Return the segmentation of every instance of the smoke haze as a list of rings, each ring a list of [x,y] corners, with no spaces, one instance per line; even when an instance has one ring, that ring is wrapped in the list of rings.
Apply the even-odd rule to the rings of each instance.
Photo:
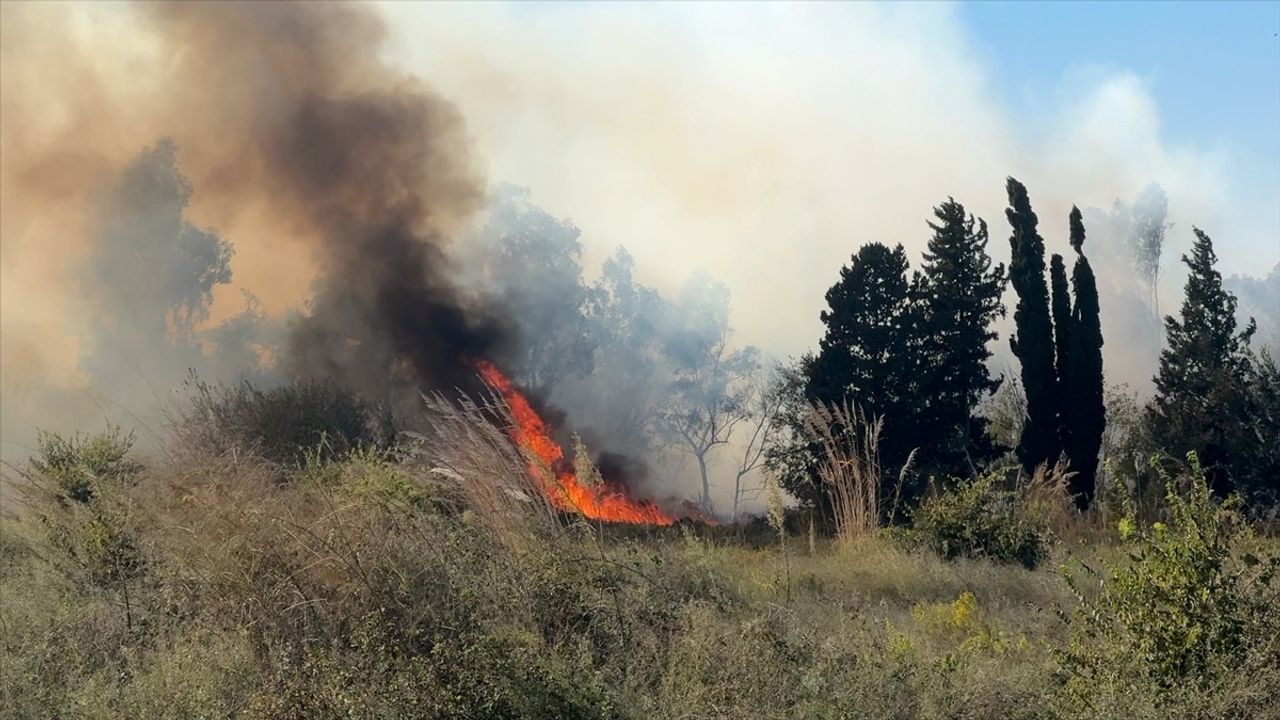
[[[463,122],[451,104],[376,59],[385,28],[369,8],[344,4],[208,4],[57,8],[5,5],[5,66],[5,120],[5,387],[33,377],[55,385],[81,381],[125,402],[136,402],[138,385],[169,387],[178,368],[216,369],[202,340],[216,337],[226,346],[234,329],[252,329],[262,293],[276,312],[296,308],[279,363],[289,376],[330,378],[375,397],[386,397],[398,380],[413,388],[455,385],[471,375],[459,361],[491,351],[508,332],[499,319],[460,296],[452,285],[443,239],[462,228],[482,201],[483,184],[473,166]],[[210,321],[215,286],[229,286],[234,270],[246,270],[241,289],[253,289],[246,311],[222,321],[202,337],[197,327]],[[85,30],[102,19],[120,33],[109,36]],[[231,267],[232,247],[217,232],[222,231],[248,262]],[[244,359],[242,346],[211,348]],[[70,59],[51,57],[50,43]]]
[[[542,5],[528,9],[491,4],[424,8],[387,2],[384,8],[400,30],[390,43],[396,58],[422,72],[463,110],[493,177],[530,187],[549,213],[570,218],[583,230],[584,265],[593,271],[620,244],[630,249],[643,280],[672,293],[694,268],[704,268],[730,285],[738,335],[785,357],[815,346],[823,292],[859,245],[871,240],[905,245],[916,263],[928,237],[929,209],[951,195],[992,224],[992,254],[1006,260],[1003,178],[1010,174],[1027,184],[1050,252],[1067,252],[1067,216],[1072,204],[1109,210],[1116,199],[1131,201],[1152,181],[1168,192],[1172,229],[1165,254],[1162,298],[1177,298],[1183,276],[1176,257],[1190,246],[1192,223],[1208,230],[1217,241],[1227,274],[1276,264],[1280,226],[1274,212],[1237,207],[1226,173],[1227,159],[1213,149],[1171,145],[1162,136],[1160,113],[1142,77],[1079,67],[1057,88],[1043,88],[1043,112],[1033,117],[1012,116],[991,87],[1001,68],[987,66],[952,6],[845,4],[785,5]],[[1124,343],[1105,347],[1127,382],[1146,383],[1152,371],[1120,357]],[[1119,282],[1129,281],[1127,268],[1098,267]],[[1103,233],[1092,234],[1085,252],[1100,253]]]
[[[1004,177],[1011,174],[1028,185],[1050,252],[1065,251],[1069,208],[1086,207],[1090,257],[1123,258],[1121,232],[1101,225],[1117,199],[1133,202],[1152,181],[1167,191],[1170,229],[1159,290],[1164,313],[1175,310],[1183,275],[1175,258],[1189,246],[1192,223],[1213,235],[1227,274],[1275,266],[1276,225],[1238,208],[1226,158],[1210,149],[1172,145],[1162,138],[1160,113],[1142,77],[1084,67],[1050,92],[1036,118],[1014,117],[991,87],[1000,69],[986,64],[949,5],[761,5],[229,4],[3,4],[0,190],[5,457],[24,454],[31,425],[73,429],[122,408],[139,414],[191,367],[221,379],[319,374],[383,396],[395,387],[463,382],[460,355],[519,356],[534,320],[547,331],[579,332],[553,315],[519,319],[490,307],[558,294],[546,285],[457,272],[448,238],[479,237],[502,209],[485,205],[499,181],[527,186],[556,243],[579,246],[585,285],[632,279],[673,298],[699,268],[726,283],[734,340],[785,358],[816,346],[823,292],[863,242],[904,243],[918,264],[932,207],[951,195],[990,222],[994,259],[1007,262]],[[1147,385],[1157,340],[1127,330],[1149,327],[1149,314],[1126,264],[1094,261],[1103,294],[1108,379]],[[570,388],[556,399],[616,448],[633,401]],[[1007,326],[994,346],[997,365],[1010,365]],[[538,361],[556,372],[579,367],[552,355]],[[613,387],[633,379],[617,358]]]

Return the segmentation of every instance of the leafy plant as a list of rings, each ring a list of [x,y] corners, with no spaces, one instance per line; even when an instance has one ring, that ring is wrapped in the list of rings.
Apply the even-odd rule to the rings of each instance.
[[[1103,687],[1119,690],[1151,684],[1162,690],[1189,684],[1205,688],[1245,664],[1266,638],[1275,638],[1274,606],[1280,558],[1261,559],[1253,553],[1239,551],[1247,535],[1235,496],[1217,504],[1195,453],[1189,453],[1189,485],[1184,489],[1166,476],[1169,521],[1139,530],[1131,520],[1122,521],[1121,535],[1134,539],[1126,564],[1106,565],[1100,573],[1081,563],[1085,577],[1097,582],[1091,589],[1064,566],[1063,573],[1078,603],[1075,613],[1063,615],[1071,626],[1073,638],[1063,657],[1069,691],[1083,698]]]
[[[1028,568],[1034,568],[1044,560],[1048,553],[1047,533],[1043,527],[1018,510],[1016,493],[996,487],[1001,478],[1000,473],[991,473],[968,481],[961,482],[958,487],[930,498],[918,508],[914,515],[913,534],[947,560],[960,557],[985,558],[1000,562],[1019,563]]]
[[[78,434],[68,437],[48,432],[40,432],[38,440],[39,455],[31,459],[30,466],[38,485],[51,492],[59,503],[90,503],[96,494],[98,483],[122,483],[133,479],[142,469],[141,465],[128,457],[134,442],[133,433],[123,434],[119,427],[109,425],[104,432],[93,435]]]

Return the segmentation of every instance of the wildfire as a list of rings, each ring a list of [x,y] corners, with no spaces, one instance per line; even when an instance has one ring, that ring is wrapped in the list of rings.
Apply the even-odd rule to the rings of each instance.
[[[671,525],[675,520],[652,503],[630,499],[622,488],[610,487],[607,482],[598,486],[588,486],[579,482],[561,448],[552,438],[546,425],[523,394],[491,363],[478,359],[474,364],[481,378],[504,397],[515,424],[508,431],[513,441],[536,459],[530,462],[529,471],[549,500],[559,509],[577,512],[589,518],[618,523]],[[550,468],[551,478],[544,468]]]

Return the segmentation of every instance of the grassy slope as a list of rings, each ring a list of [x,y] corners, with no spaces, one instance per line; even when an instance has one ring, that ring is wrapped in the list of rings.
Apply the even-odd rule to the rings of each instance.
[[[94,554],[50,543],[50,527],[84,528],[84,519],[38,507],[0,524],[0,717],[173,718],[224,717],[299,718],[492,717],[820,718],[1171,717],[1141,695],[1098,698],[1095,707],[1082,707],[1062,697],[1054,653],[1066,636],[1053,607],[1071,602],[1056,572],[967,560],[947,562],[880,536],[838,547],[789,536],[786,546],[751,549],[689,530],[637,538],[603,536],[590,526],[474,512],[453,489],[416,472],[368,456],[303,472],[284,483],[250,465],[187,461],[146,472],[131,488],[107,489],[94,501],[144,560],[126,580],[96,571]]]

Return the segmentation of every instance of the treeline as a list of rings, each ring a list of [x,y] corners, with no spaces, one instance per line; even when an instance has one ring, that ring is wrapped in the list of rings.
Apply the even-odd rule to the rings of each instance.
[[[1104,451],[1108,414],[1098,282],[1083,248],[1086,234],[1081,212],[1073,207],[1067,219],[1068,238],[1075,254],[1069,278],[1065,259],[1055,253],[1045,265],[1045,244],[1025,186],[1011,178],[1007,182],[1011,256],[1007,271],[988,254],[988,226],[952,198],[934,209],[933,233],[919,271],[912,272],[903,247],[871,243],[859,248],[826,295],[828,307],[820,317],[827,328],[816,353],[804,356],[791,371],[789,433],[768,450],[769,464],[791,494],[816,507],[829,510],[831,486],[817,475],[822,449],[814,445],[807,408],[852,402],[881,423],[879,454],[882,513],[890,514],[885,498],[913,507],[932,484],[974,476],[1012,452],[1025,474],[1056,465],[1070,474],[1069,490],[1080,510],[1087,510],[1097,494],[1100,463],[1116,463],[1111,482],[1149,486],[1151,461],[1168,466],[1196,452],[1219,496],[1238,492],[1258,510],[1275,508],[1280,482],[1280,409],[1275,361],[1268,350],[1252,350],[1253,320],[1238,328],[1235,297],[1224,289],[1209,236],[1197,228],[1192,255],[1182,258],[1191,272],[1180,314],[1165,318],[1166,339],[1151,401],[1124,427],[1123,444],[1111,449],[1129,457],[1109,458]],[[1007,312],[1001,300],[1007,279],[1016,294],[1011,348],[1019,363],[1019,378],[992,378],[987,363],[996,320]],[[987,427],[992,418],[981,402],[1004,383],[1017,383],[1021,391],[1012,421],[1019,426],[1012,447],[1001,447]],[[1154,280],[1159,271],[1144,265],[1134,271]]]
[[[514,310],[522,337],[504,363],[524,386],[567,411],[591,447],[647,459],[650,474],[699,478],[703,510],[736,518],[740,503],[759,489],[762,468],[803,504],[830,512],[829,486],[818,477],[825,450],[815,440],[813,408],[849,404],[880,425],[877,456],[882,519],[904,520],[929,491],[1012,464],[1029,476],[1043,465],[1065,470],[1078,509],[1087,511],[1105,484],[1122,493],[1162,492],[1153,459],[1169,470],[1195,450],[1220,496],[1236,491],[1262,512],[1278,505],[1280,421],[1275,362],[1267,349],[1251,346],[1252,322],[1239,323],[1235,297],[1223,287],[1209,237],[1197,229],[1185,299],[1178,315],[1165,318],[1165,341],[1152,397],[1142,403],[1109,379],[1103,365],[1105,309],[1086,249],[1086,216],[1103,225],[1101,255],[1109,273],[1135,277],[1153,314],[1166,230],[1164,195],[1152,186],[1134,209],[1087,216],[1074,206],[1062,226],[1074,256],[1049,255],[1027,189],[1012,177],[1007,181],[1008,264],[994,257],[988,224],[951,197],[933,209],[929,239],[919,267],[912,269],[904,246],[870,242],[857,250],[827,292],[818,349],[789,365],[772,367],[756,348],[734,346],[726,286],[697,272],[671,297],[638,281],[633,258],[620,247],[593,284],[582,279],[580,229],[537,208],[524,188],[503,188],[492,202],[487,226],[467,246],[481,283]],[[990,368],[998,321],[1013,311],[1010,347],[1018,362],[1017,376],[995,375]],[[852,428],[828,427],[832,438],[850,436]],[[1150,344],[1150,338],[1118,337],[1113,342]],[[1015,304],[1007,308],[1003,299],[1010,284]]]

